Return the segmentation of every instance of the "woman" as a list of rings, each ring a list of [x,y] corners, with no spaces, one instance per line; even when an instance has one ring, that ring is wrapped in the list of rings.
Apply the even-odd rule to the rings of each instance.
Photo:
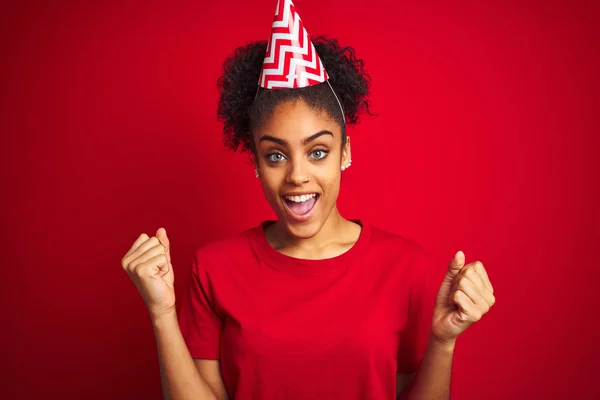
[[[277,221],[267,221],[238,235],[202,246],[195,255],[189,292],[176,314],[168,238],[163,227],[152,237],[142,234],[121,261],[149,307],[157,342],[164,395],[170,399],[380,399],[395,398],[436,399],[449,397],[451,363],[457,336],[489,310],[494,302],[493,289],[481,262],[466,265],[463,252],[456,253],[443,279],[432,274],[430,259],[421,246],[408,239],[341,216],[336,206],[342,171],[351,165],[350,139],[346,134],[346,123],[355,123],[367,107],[368,78],[351,48],[341,48],[336,41],[318,37],[313,43],[318,57],[310,62],[318,71],[299,84],[306,69],[268,69],[268,61],[277,44],[273,35],[270,42],[257,42],[237,49],[224,65],[224,73],[220,80],[219,118],[224,122],[227,142],[232,149],[250,152],[266,198],[278,217]],[[297,14],[289,0],[279,4],[273,31],[288,7],[290,33]],[[284,90],[272,89],[288,79],[291,84]],[[321,61],[326,70],[318,72]]]

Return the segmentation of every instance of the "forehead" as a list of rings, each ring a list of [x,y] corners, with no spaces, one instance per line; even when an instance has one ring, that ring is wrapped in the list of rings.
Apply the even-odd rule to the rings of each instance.
[[[254,135],[259,139],[263,135],[275,136],[290,142],[299,141],[320,131],[327,130],[333,133],[335,140],[340,140],[341,135],[341,131],[337,123],[324,111],[312,108],[302,100],[298,100],[282,102],[276,106],[269,118],[268,117]]]

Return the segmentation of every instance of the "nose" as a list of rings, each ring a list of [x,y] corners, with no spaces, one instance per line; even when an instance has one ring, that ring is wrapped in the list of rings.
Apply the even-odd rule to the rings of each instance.
[[[308,167],[305,161],[300,159],[296,159],[288,164],[288,168],[286,178],[286,182],[294,185],[299,186],[306,183],[310,180],[310,176],[308,172]]]

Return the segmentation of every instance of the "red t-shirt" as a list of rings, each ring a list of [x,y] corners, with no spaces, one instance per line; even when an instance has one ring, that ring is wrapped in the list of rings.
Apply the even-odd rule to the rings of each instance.
[[[181,331],[193,358],[220,359],[222,378],[231,399],[292,399],[395,399],[396,373],[416,372],[429,337],[437,286],[430,258],[421,246],[404,237],[386,232],[363,223],[359,239],[350,250],[334,258],[319,260],[303,260],[284,255],[270,246],[264,234],[266,222],[239,235],[213,242],[198,249],[192,265],[192,279],[179,313]]]

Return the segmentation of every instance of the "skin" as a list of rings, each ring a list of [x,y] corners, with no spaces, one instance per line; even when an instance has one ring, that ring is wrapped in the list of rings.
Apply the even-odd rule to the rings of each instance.
[[[298,258],[319,259],[334,257],[347,251],[360,238],[360,225],[341,217],[336,205],[340,187],[341,167],[350,160],[351,152],[349,140],[342,148],[341,128],[325,113],[310,108],[304,101],[279,103],[270,119],[254,133],[256,163],[265,197],[277,215],[279,220],[267,228],[265,233],[270,244],[282,253]],[[170,243],[164,228],[159,228],[155,236],[140,235],[122,259],[122,267],[128,274],[142,296],[149,310],[156,338],[164,399],[196,399],[227,400],[228,396],[220,372],[219,360],[192,359],[180,331],[175,310],[174,277],[170,254]],[[457,337],[475,322],[482,318],[495,303],[494,291],[483,264],[477,261],[465,265],[465,255],[459,250],[450,262],[436,298],[430,338],[422,361],[416,374],[397,374],[397,391],[401,399],[449,399],[452,361]],[[318,193],[319,197],[310,219],[300,222],[294,220],[288,211],[282,196],[291,192]]]
[[[294,257],[306,259],[320,259],[334,257],[348,250],[358,239],[361,229],[359,225],[342,217],[336,204],[340,188],[341,166],[347,164],[351,157],[350,140],[342,147],[342,134],[340,126],[324,112],[312,109],[302,100],[278,104],[269,120],[253,133],[256,151],[255,160],[264,194],[268,202],[278,217],[278,221],[266,229],[265,233],[268,240],[273,247],[283,253]],[[296,192],[307,193],[317,193],[319,197],[309,220],[298,223],[289,214],[283,195]]]

